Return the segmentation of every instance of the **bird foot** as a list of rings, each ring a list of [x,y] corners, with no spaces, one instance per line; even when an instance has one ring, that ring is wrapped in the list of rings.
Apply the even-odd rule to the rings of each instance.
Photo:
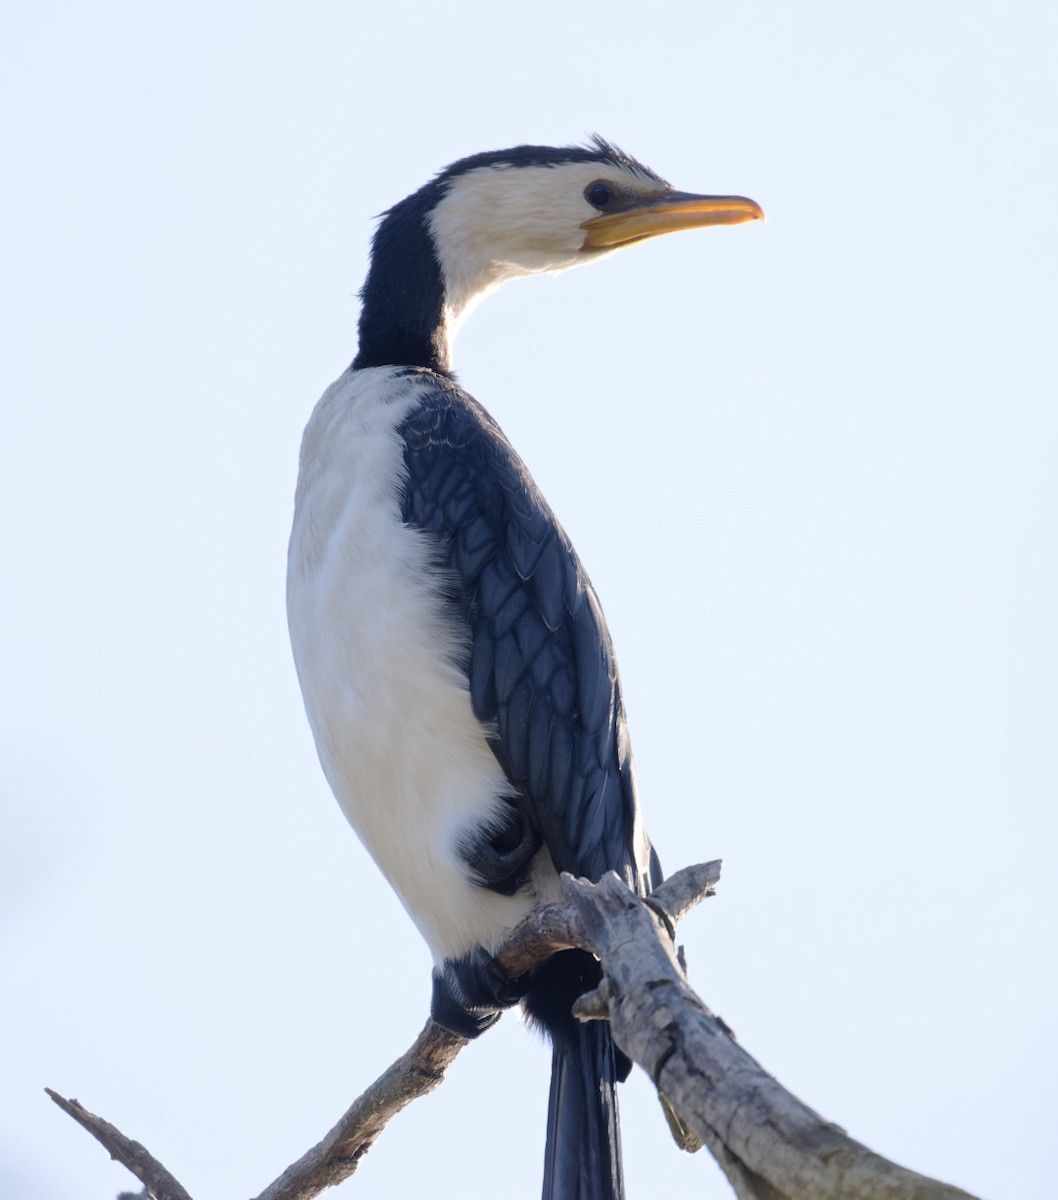
[[[434,1021],[460,1036],[471,1039],[477,1037],[498,1020],[502,1010],[516,1004],[523,998],[525,990],[524,982],[506,978],[494,957],[482,948],[459,960],[446,960],[440,969],[434,970],[431,1014]]]
[[[539,831],[534,828],[524,810],[512,800],[508,800],[489,827],[480,828],[464,839],[460,849],[461,856],[473,872],[476,882],[492,891],[505,895],[513,895],[525,882],[530,864],[540,848],[542,841]]]

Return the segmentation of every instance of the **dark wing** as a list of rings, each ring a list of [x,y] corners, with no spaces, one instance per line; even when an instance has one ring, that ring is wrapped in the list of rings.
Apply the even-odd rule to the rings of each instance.
[[[557,868],[596,879],[611,868],[642,889],[661,879],[642,824],[613,648],[596,595],[568,539],[526,469],[494,421],[471,397],[447,380],[434,376],[437,384],[401,425],[406,473],[401,517],[437,539],[440,567],[452,573],[451,600],[470,633],[468,680],[473,708],[508,779],[517,790],[530,820],[542,835]]]

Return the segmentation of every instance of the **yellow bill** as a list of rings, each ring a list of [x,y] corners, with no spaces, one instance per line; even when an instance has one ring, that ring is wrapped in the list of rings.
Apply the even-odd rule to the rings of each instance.
[[[669,193],[653,201],[620,211],[602,214],[581,223],[586,234],[582,250],[608,250],[667,233],[717,225],[734,225],[754,220],[764,220],[764,212],[754,200],[738,196],[707,196],[682,193]]]

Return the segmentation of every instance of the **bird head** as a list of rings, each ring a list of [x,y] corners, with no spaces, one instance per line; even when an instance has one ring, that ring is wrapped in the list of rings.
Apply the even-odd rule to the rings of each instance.
[[[361,350],[355,365],[367,366],[400,360],[447,369],[449,340],[456,327],[477,300],[504,281],[517,276],[566,269],[647,238],[674,231],[764,219],[757,202],[738,196],[709,196],[680,192],[644,165],[596,135],[588,147],[524,146],[476,155],[457,161],[384,214],[374,239],[371,271],[362,293]]]
[[[476,298],[513,276],[566,269],[647,238],[678,230],[763,219],[763,212],[754,201],[739,196],[705,196],[677,191],[655,172],[597,136],[590,146],[562,148],[528,147],[473,157],[454,164],[438,177],[442,192],[426,218],[442,274],[450,317],[458,320]]]

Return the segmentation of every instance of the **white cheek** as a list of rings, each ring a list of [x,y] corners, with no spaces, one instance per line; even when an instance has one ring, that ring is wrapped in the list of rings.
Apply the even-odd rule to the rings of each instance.
[[[598,176],[598,164],[586,163],[555,167],[481,168],[456,179],[430,216],[430,227],[445,283],[447,307],[452,324],[464,318],[472,302],[506,280],[521,275],[570,268],[595,256],[583,254],[584,222],[597,213],[584,199],[584,191]]]

